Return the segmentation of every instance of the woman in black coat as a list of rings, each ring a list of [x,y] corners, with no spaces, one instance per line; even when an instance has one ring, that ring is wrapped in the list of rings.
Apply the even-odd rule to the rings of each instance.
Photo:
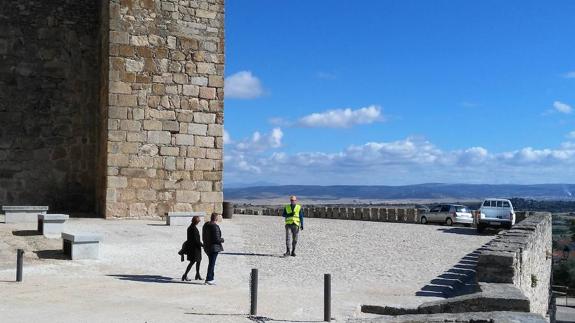
[[[197,228],[197,224],[201,221],[199,216],[193,216],[191,225],[187,228],[187,234],[186,247],[184,252],[187,256],[187,260],[190,262],[187,267],[185,272],[182,277],[182,281],[190,281],[187,275],[191,269],[194,263],[196,263],[196,271],[195,280],[200,280],[204,279],[200,275],[199,269],[200,269],[201,258],[202,258],[201,252],[203,245],[201,241],[199,232]]]

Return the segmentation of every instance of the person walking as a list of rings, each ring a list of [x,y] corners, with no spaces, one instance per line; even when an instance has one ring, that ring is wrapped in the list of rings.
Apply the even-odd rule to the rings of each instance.
[[[182,281],[191,281],[187,276],[192,267],[195,262],[196,265],[196,271],[195,280],[201,280],[203,279],[200,275],[199,271],[202,257],[201,250],[203,245],[201,241],[199,232],[197,228],[197,224],[201,221],[199,216],[193,216],[191,223],[187,229],[187,238],[183,252],[183,253],[187,255],[187,259],[189,263],[182,277]]]
[[[285,219],[286,248],[285,256],[291,256],[295,257],[296,255],[295,251],[298,239],[300,227],[303,232],[304,226],[303,220],[304,214],[301,205],[297,204],[297,200],[296,196],[290,196],[290,204],[285,206],[283,212],[283,216]],[[290,250],[290,235],[292,239],[291,246],[291,253]]]
[[[204,246],[204,250],[208,257],[209,261],[206,278],[206,284],[211,285],[216,285],[214,278],[215,266],[218,253],[224,251],[222,244],[224,240],[221,236],[221,232],[220,228],[217,223],[218,218],[218,214],[214,212],[211,214],[210,221],[204,224],[202,231],[203,240]]]

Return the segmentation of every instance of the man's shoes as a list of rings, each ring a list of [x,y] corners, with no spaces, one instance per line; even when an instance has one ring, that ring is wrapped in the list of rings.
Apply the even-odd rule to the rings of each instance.
[[[296,255],[295,251],[292,251],[291,254],[292,257],[295,257]]]
[[[216,282],[213,280],[209,281],[206,281],[206,284],[211,285],[216,285]]]
[[[283,256],[288,257],[286,256],[290,256],[290,252],[288,249],[284,254]]]

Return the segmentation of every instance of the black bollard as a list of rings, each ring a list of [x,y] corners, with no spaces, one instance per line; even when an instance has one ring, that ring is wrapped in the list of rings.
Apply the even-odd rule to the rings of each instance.
[[[258,279],[258,269],[252,269],[251,273],[250,288],[251,302],[250,315],[257,315],[257,301]]]
[[[324,321],[329,322],[331,321],[331,274],[324,274]]]
[[[222,215],[223,218],[226,219],[231,219],[233,215],[233,205],[229,202],[223,202],[222,205],[223,210]]]
[[[17,282],[21,282],[22,280],[23,262],[24,249],[18,249],[17,252],[17,267],[16,280]]]

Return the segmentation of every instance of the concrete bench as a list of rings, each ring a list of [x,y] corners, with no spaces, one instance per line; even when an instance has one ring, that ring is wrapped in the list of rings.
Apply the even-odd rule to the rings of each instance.
[[[206,215],[206,212],[168,212],[168,214],[166,220],[166,224],[170,226],[188,226],[191,222],[192,217],[195,216],[199,216],[203,219]]]
[[[46,214],[48,210],[48,206],[2,206],[2,210],[5,215],[5,223],[32,223],[36,222],[38,218],[37,215],[40,214]]]
[[[59,238],[63,230],[64,222],[69,219],[69,216],[65,214],[37,214],[38,224],[38,232],[42,234],[48,238]]]
[[[71,259],[73,260],[82,259],[99,259],[99,244],[102,239],[101,235],[94,233],[67,233],[63,232],[61,235],[63,240],[63,253]]]

